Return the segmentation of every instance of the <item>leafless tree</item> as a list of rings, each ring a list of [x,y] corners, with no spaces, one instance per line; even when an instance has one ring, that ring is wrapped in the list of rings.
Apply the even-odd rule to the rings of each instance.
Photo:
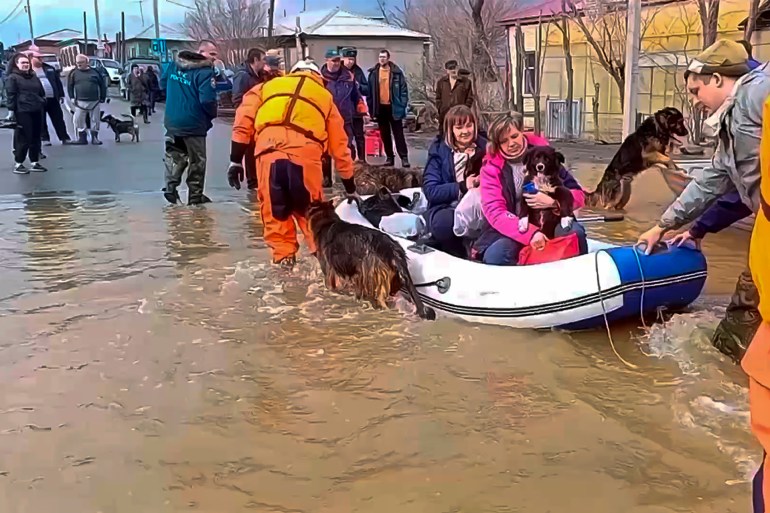
[[[197,39],[212,39],[220,46],[220,53],[223,61],[230,66],[243,61],[249,48],[255,46],[262,41],[266,33],[265,29],[268,19],[268,8],[265,0],[195,0],[194,9],[186,14],[183,26],[188,36]]]
[[[702,30],[703,44],[704,49],[715,42],[718,34],[719,8],[719,0],[695,0],[700,18]]]
[[[565,0],[566,14],[580,31],[593,51],[599,63],[612,78],[618,88],[621,104],[624,99],[625,73],[625,49],[627,37],[626,7],[621,3],[609,0],[595,0],[597,12],[593,19],[589,19],[583,8],[577,6],[575,0]],[[641,36],[643,37],[658,11],[651,9],[645,9],[642,14]],[[700,1],[713,1],[711,0],[696,0]]]
[[[750,0],[749,10],[749,14],[744,29],[744,40],[751,42],[752,37],[754,32],[756,28],[756,24],[759,13],[760,4],[759,0]]]
[[[501,111],[505,101],[503,71],[496,66],[506,59],[506,29],[497,22],[499,18],[510,12],[513,7],[510,0],[422,0],[418,3],[406,0],[402,4],[388,11],[389,21],[412,30],[430,35],[433,49],[433,57],[427,64],[426,84],[418,87],[412,86],[415,92],[423,89],[426,101],[434,102],[435,83],[444,73],[443,62],[455,58],[462,68],[468,69],[475,80],[478,106],[481,111]]]
[[[571,48],[571,39],[569,19],[567,15],[567,0],[562,0],[562,12],[559,20],[555,24],[556,28],[560,31],[562,40],[562,45],[564,56],[567,81],[566,108],[566,139],[571,140],[575,135],[574,122],[573,118],[574,80],[574,72]]]

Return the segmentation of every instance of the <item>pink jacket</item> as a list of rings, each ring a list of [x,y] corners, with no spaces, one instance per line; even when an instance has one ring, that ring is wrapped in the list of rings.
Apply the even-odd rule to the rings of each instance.
[[[524,233],[519,232],[519,218],[508,207],[508,203],[504,189],[502,174],[506,164],[505,159],[500,155],[488,155],[481,170],[480,183],[480,189],[484,216],[493,228],[503,235],[525,245],[529,244],[532,238],[539,228],[530,224],[528,231]],[[585,194],[579,184],[565,168],[563,172],[564,185],[571,190],[574,201],[574,208],[577,209],[585,205]],[[547,140],[533,134],[526,134],[528,144],[534,146],[549,145]],[[517,198],[522,191],[516,191]]]

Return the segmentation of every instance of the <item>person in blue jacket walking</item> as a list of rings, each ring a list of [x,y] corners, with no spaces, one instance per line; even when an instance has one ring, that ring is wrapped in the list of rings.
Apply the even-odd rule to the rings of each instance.
[[[215,74],[213,61],[217,59],[217,47],[212,41],[204,40],[199,45],[198,52],[183,51],[179,53],[175,62],[170,63],[160,82],[161,90],[166,90],[166,105],[164,122],[166,130],[165,153],[165,179],[164,196],[169,203],[176,204],[180,198],[177,190],[183,175],[187,170],[188,204],[193,205],[211,202],[204,194],[204,187],[206,168],[206,137],[214,119],[217,115],[217,99],[215,91]]]

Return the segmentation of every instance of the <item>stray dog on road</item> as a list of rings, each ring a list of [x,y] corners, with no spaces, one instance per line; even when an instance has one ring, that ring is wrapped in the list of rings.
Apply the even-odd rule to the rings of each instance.
[[[571,191],[563,185],[560,175],[562,165],[565,157],[550,146],[534,146],[525,153],[523,161],[526,171],[523,184],[526,193],[529,184],[533,184],[538,192],[542,192],[554,198],[558,203],[558,209],[547,209],[531,210],[523,195],[521,199],[519,229],[523,233],[529,229],[530,223],[535,224],[546,237],[550,239],[554,238],[556,227],[560,224],[565,229],[569,227],[574,219],[574,201]]]
[[[355,165],[355,172],[354,177],[357,193],[364,195],[376,194],[383,187],[394,193],[398,192],[403,189],[410,188],[421,187],[422,183],[422,172],[414,169],[404,169],[388,167],[375,166],[364,163],[357,162]]]
[[[657,164],[670,165],[671,161],[668,151],[672,144],[683,144],[683,140],[688,134],[683,114],[676,108],[666,107],[645,120],[637,130],[626,138],[606,169],[595,191],[586,193],[586,206],[622,210],[631,198],[631,185],[634,178],[643,171]]]
[[[131,119],[121,120],[109,114],[102,116],[101,121],[105,123],[113,130],[115,137],[115,142],[120,142],[120,134],[130,134],[133,142],[139,142],[139,126],[135,121],[135,117],[127,115],[121,115]]]
[[[397,294],[403,287],[416,308],[418,316],[425,319],[435,319],[435,311],[424,305],[409,274],[407,257],[403,247],[381,231],[342,221],[336,213],[331,201],[314,201],[309,206],[307,216],[312,233],[317,245],[317,254],[327,287],[331,290],[335,290],[344,282],[349,283],[353,286],[357,299],[368,299],[374,306],[386,308],[388,296]]]

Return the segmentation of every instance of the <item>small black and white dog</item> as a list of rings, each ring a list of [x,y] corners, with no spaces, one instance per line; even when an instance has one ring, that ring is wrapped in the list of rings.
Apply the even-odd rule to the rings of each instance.
[[[134,117],[129,115],[120,115],[130,119],[122,120],[108,114],[102,116],[101,121],[107,124],[111,128],[115,135],[115,142],[120,142],[120,134],[130,134],[133,142],[139,142],[139,126],[136,122]]]

